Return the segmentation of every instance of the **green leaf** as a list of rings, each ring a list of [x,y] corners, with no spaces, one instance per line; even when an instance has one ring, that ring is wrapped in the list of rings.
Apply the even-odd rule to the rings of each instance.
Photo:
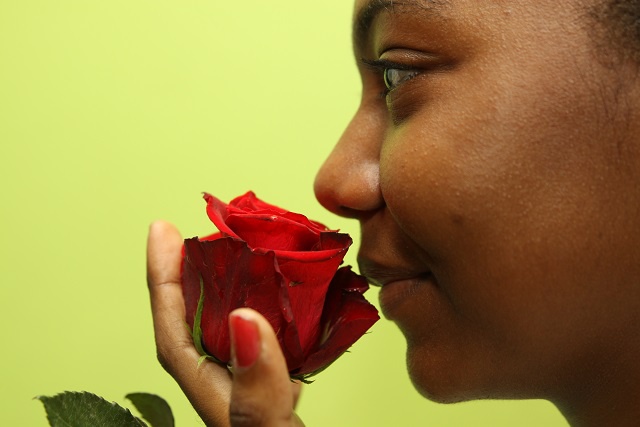
[[[193,341],[198,353],[202,356],[206,355],[205,351],[202,344],[202,337],[201,320],[204,303],[204,283],[202,275],[200,273],[200,289],[201,291],[199,299],[195,316],[193,329],[192,334]]]
[[[200,290],[201,290],[196,312],[194,318],[194,325],[191,334],[193,341],[197,351],[201,356],[198,362],[198,368],[206,360],[210,360],[221,365],[226,366],[226,364],[222,362],[214,356],[207,353],[204,348],[203,343],[203,334],[201,326],[205,295],[204,286],[204,281],[202,276],[200,273]]]
[[[131,393],[126,395],[126,398],[130,400],[146,421],[153,427],[174,427],[174,418],[169,404],[162,398],[156,395],[147,393]]]
[[[36,397],[44,404],[50,426],[55,427],[138,427],[148,426],[143,421],[132,415],[130,411],[112,402],[111,403],[100,397],[88,392],[65,392],[51,397],[41,396]]]

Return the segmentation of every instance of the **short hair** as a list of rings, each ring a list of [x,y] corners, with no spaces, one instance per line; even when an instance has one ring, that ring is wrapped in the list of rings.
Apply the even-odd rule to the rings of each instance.
[[[612,46],[622,58],[633,60],[638,65],[640,65],[640,0],[599,0],[593,11],[593,15],[602,26],[609,50]]]

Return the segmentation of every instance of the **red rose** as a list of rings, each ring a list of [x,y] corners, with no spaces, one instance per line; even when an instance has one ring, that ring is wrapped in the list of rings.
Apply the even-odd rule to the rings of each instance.
[[[230,340],[228,328],[228,314],[238,307],[250,307],[260,312],[273,326],[286,359],[291,377],[303,380],[325,368],[342,354],[379,319],[377,311],[362,295],[368,288],[367,280],[351,271],[350,267],[338,268],[352,241],[348,235],[332,231],[300,214],[289,212],[260,200],[251,192],[232,200],[229,205],[206,193],[207,214],[221,232],[201,239],[197,238],[185,239],[182,280],[186,309],[187,321],[193,332],[195,344],[201,352],[227,364],[230,359]]]

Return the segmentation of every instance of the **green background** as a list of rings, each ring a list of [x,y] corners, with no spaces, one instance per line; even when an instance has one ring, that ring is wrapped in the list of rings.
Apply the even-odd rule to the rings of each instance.
[[[318,205],[311,190],[314,174],[359,102],[359,82],[350,51],[350,0],[249,0],[148,0],[74,1],[0,0],[0,183],[2,189],[0,314],[2,323],[0,394],[0,426],[46,426],[43,407],[33,396],[71,390],[88,390],[124,404],[124,394],[140,390],[160,394],[173,405],[179,427],[202,424],[176,385],[156,361],[145,280],[144,256],[147,225],[158,217],[174,222],[186,237],[212,232],[199,192],[208,191],[227,201],[251,188],[264,199],[356,235],[357,223],[332,216]],[[422,400],[411,386],[404,368],[404,340],[392,323],[382,321],[346,355],[305,389],[298,411],[309,426],[377,426],[400,425],[465,426],[566,426],[552,405],[542,402],[476,402],[445,407]],[[375,289],[368,296],[377,301]]]

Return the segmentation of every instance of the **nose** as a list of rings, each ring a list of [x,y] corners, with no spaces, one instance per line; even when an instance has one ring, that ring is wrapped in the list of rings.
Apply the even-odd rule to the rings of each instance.
[[[379,165],[381,145],[384,137],[385,127],[384,117],[376,106],[368,105],[363,102],[331,153],[322,166],[317,174],[314,185],[314,189],[317,200],[328,210],[340,216],[359,219],[364,218],[384,206],[384,202],[380,187],[380,169]]]

